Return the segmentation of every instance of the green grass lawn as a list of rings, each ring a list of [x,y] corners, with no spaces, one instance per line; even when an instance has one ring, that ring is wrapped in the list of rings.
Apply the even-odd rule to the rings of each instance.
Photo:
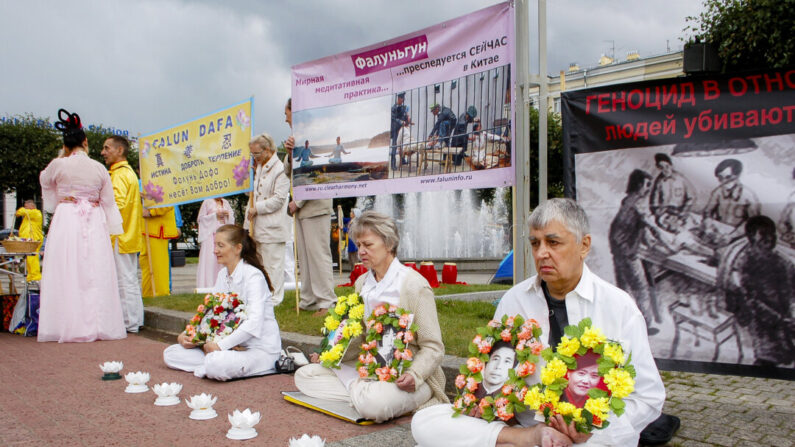
[[[490,302],[472,302],[438,299],[437,304],[438,316],[447,354],[467,357],[467,345],[475,333],[475,328],[484,325],[493,315],[495,308]],[[320,335],[320,329],[323,323],[323,317],[312,317],[313,312],[303,311],[296,315],[295,306],[295,291],[286,291],[284,301],[274,309],[281,330],[311,335]],[[148,298],[144,298],[144,305],[189,312],[193,312],[202,301],[204,294],[180,294],[176,295]],[[434,290],[437,297],[452,294],[493,290],[507,290],[510,286],[505,285],[445,285]],[[339,296],[353,292],[353,287],[339,287],[334,290]]]
[[[186,257],[186,264],[198,264],[198,257]]]

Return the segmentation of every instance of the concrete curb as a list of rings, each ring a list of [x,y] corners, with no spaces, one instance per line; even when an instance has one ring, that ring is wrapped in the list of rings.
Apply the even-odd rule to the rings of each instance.
[[[145,307],[144,312],[145,327],[157,331],[175,335],[183,331],[193,313],[166,309],[155,307]],[[294,346],[300,349],[308,355],[316,349],[320,344],[322,337],[282,331],[281,335],[283,347]],[[459,372],[459,368],[466,360],[457,356],[445,355],[441,365],[446,377],[446,394],[455,395],[454,381]]]
[[[506,293],[508,289],[503,290],[497,290],[477,292],[472,292],[459,294],[443,295],[437,296],[435,297],[437,301],[445,301],[449,300],[462,301],[475,301],[492,302],[501,298]]]

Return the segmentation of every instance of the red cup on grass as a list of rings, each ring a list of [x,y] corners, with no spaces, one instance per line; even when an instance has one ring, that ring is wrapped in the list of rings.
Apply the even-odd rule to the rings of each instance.
[[[351,284],[355,283],[356,279],[363,274],[367,272],[367,270],[362,263],[356,263],[350,274],[350,282]]]
[[[433,264],[433,262],[427,262],[423,262],[421,263],[419,272],[428,282],[432,288],[439,288],[438,276]]]
[[[457,284],[457,265],[454,263],[444,263],[442,273],[442,284]]]

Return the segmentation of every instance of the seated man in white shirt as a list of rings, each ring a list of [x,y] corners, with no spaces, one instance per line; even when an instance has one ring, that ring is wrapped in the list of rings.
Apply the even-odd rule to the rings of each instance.
[[[419,446],[566,446],[579,443],[590,446],[633,446],[638,444],[640,432],[660,415],[665,398],[665,390],[650,349],[645,322],[633,299],[625,292],[596,276],[584,263],[591,244],[588,220],[582,208],[571,199],[550,199],[537,207],[529,217],[530,239],[537,274],[511,288],[502,299],[494,315],[494,319],[519,314],[526,319],[534,318],[542,328],[541,341],[544,345],[556,346],[567,324],[576,324],[585,317],[591,317],[594,327],[600,328],[608,338],[620,342],[626,352],[630,352],[637,375],[634,392],[624,399],[627,408],[621,418],[611,414],[609,427],[589,434],[577,433],[572,425],[567,427],[559,415],[550,428],[535,421],[531,410],[517,415],[518,426],[509,426],[501,422],[489,423],[483,419],[467,416],[451,418],[451,405],[436,405],[416,413],[412,421],[412,433]],[[528,378],[528,384],[539,383],[537,372]],[[539,359],[538,372],[543,364],[543,359]]]

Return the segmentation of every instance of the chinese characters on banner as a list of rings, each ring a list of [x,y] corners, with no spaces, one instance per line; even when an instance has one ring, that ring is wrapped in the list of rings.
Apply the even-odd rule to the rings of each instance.
[[[250,190],[250,156],[248,144],[252,136],[252,98],[245,101],[162,131],[139,137],[141,180],[145,207],[152,208],[175,205],[203,200],[207,198],[231,195]]]
[[[297,199],[310,199],[438,190],[508,186],[514,183],[511,94],[514,51],[514,8],[508,3],[503,3],[395,39],[295,66],[292,73],[293,130],[296,143],[292,162],[294,193]]]
[[[721,76],[680,78],[620,85],[564,93],[562,99],[567,196],[575,196],[589,214],[594,243],[588,261],[593,270],[633,295],[648,324],[654,357],[661,359],[793,368],[793,298],[795,294],[795,91],[795,70],[775,70]]]

